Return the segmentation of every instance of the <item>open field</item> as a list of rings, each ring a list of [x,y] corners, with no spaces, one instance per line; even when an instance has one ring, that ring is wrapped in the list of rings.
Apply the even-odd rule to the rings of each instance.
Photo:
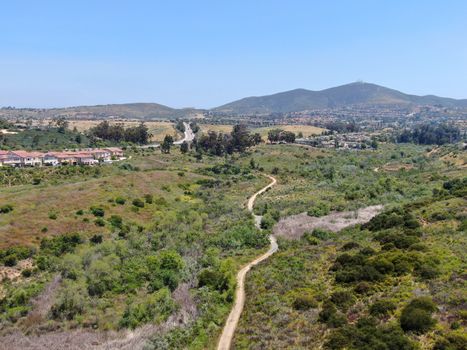
[[[251,132],[259,132],[263,139],[266,140],[270,130],[278,128],[287,131],[293,132],[297,134],[302,131],[304,137],[321,134],[325,129],[320,128],[308,125],[274,125],[276,126],[269,127],[251,128]],[[229,133],[232,129],[232,125],[226,125],[204,124],[200,124],[201,131],[205,133],[210,131],[214,131],[220,133]]]
[[[175,124],[171,122],[163,121],[145,121],[146,126],[148,127],[149,131],[153,136],[151,140],[154,141],[162,141],[165,135],[170,135],[175,136],[175,140],[181,138],[183,135],[174,128]],[[69,128],[72,129],[76,127],[78,131],[83,132],[95,126],[103,120],[69,120]],[[119,123],[123,123],[127,127],[131,127],[136,126],[141,122],[137,120],[112,120],[108,122],[111,124]]]

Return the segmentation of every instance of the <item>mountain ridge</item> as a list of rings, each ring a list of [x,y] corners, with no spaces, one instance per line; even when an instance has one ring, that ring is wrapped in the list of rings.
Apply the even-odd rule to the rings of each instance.
[[[296,112],[308,110],[360,105],[440,105],[446,107],[456,107],[467,108],[467,99],[460,100],[432,95],[421,96],[408,94],[393,89],[370,83],[356,82],[339,86],[316,91],[300,88],[268,95],[247,97],[213,108],[212,111],[230,114],[262,114]]]
[[[250,96],[210,109],[184,108],[173,108],[162,104],[142,102],[117,104],[103,104],[91,106],[78,106],[58,108],[16,108],[6,107],[0,108],[0,117],[47,118],[62,116],[73,118],[99,118],[112,117],[142,119],[170,119],[195,116],[206,111],[225,114],[238,115],[264,115],[278,113],[301,112],[301,111],[355,106],[383,106],[438,105],[450,108],[467,108],[467,99],[456,99],[431,95],[417,96],[375,84],[360,82],[352,83],[316,91],[299,88],[262,96]]]

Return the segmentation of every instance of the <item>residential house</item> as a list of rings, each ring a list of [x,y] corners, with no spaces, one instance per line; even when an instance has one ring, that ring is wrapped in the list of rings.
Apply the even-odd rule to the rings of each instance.
[[[59,159],[54,153],[50,152],[49,152],[45,154],[44,155],[43,160],[43,164],[47,166],[56,166],[60,164],[60,160]]]
[[[21,165],[24,166],[40,166],[42,165],[43,153],[37,152],[17,151],[11,151],[11,154],[20,158],[21,160]]]
[[[99,161],[95,159],[94,159],[93,155],[89,152],[79,152],[77,153],[73,153],[73,155],[76,160],[78,164],[85,165],[93,165],[98,163]]]
[[[115,147],[109,147],[104,149],[104,150],[109,151],[111,155],[111,157],[120,158],[124,156],[123,150],[121,148]]]
[[[3,166],[21,166],[21,159],[20,157],[13,154],[9,151],[0,151],[0,165]]]
[[[111,152],[107,150],[103,149],[92,149],[91,152],[95,159],[99,160],[100,161],[106,161],[111,160]]]

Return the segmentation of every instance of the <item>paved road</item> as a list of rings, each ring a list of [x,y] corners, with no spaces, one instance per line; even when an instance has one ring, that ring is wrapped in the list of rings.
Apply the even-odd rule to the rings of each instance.
[[[184,122],[185,130],[184,134],[184,138],[180,140],[174,142],[174,145],[179,145],[186,141],[187,142],[191,142],[194,140],[195,136],[189,124],[189,123]],[[150,144],[141,146],[139,147],[145,149],[150,148],[156,148],[160,147],[160,143],[154,143]]]
[[[184,142],[192,142],[195,136],[189,124],[190,123],[183,122],[183,123],[185,127],[184,136],[184,138],[180,140],[174,142],[175,145],[179,145],[183,143]]]
[[[235,295],[235,301],[232,309],[229,315],[218,343],[217,350],[229,350],[245,301],[245,291],[244,284],[246,275],[251,268],[253,266],[265,260],[279,249],[274,235],[269,237],[271,244],[269,250],[259,257],[249,263],[239,271],[236,278],[237,280],[237,285]],[[273,176],[265,175],[271,179],[271,183],[250,197],[247,204],[247,208],[255,218],[255,224],[257,228],[260,228],[261,216],[258,216],[253,213],[253,207],[257,196],[263,193],[276,184],[276,180]]]

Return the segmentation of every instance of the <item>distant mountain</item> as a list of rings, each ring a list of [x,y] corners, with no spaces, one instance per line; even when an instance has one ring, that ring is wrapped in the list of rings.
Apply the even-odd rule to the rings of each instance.
[[[129,103],[127,104],[116,104],[89,106],[82,106],[62,108],[41,109],[31,108],[16,108],[18,109],[4,108],[0,109],[0,116],[9,117],[21,117],[50,118],[61,116],[76,118],[99,118],[112,117],[138,119],[170,119],[180,117],[188,117],[201,111],[192,108],[176,109],[163,105],[155,103]]]
[[[298,89],[265,96],[255,97],[249,97],[223,105],[213,109],[213,111],[231,114],[262,114],[294,112],[316,109],[361,105],[439,105],[447,107],[467,107],[467,99],[459,100],[434,96],[419,96],[406,94],[399,91],[373,84],[360,82],[348,84],[319,91],[314,91],[303,89]]]

